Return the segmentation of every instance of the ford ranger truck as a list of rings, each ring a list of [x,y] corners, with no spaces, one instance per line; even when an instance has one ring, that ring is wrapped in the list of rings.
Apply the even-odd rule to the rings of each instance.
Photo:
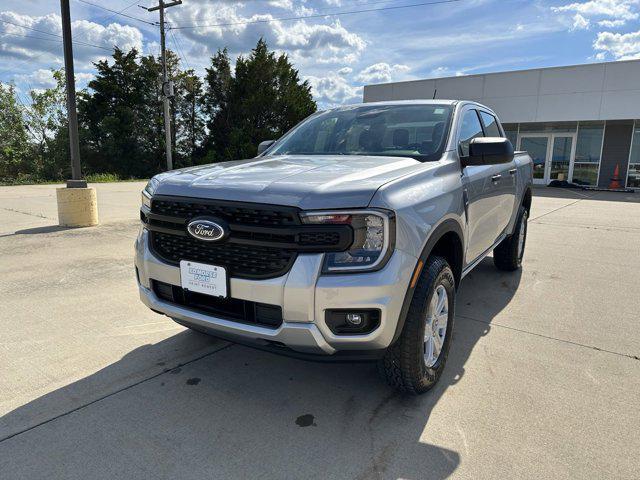
[[[400,391],[417,394],[429,390],[442,374],[451,344],[456,292],[462,279],[491,251],[497,269],[511,271],[520,268],[525,248],[528,215],[531,207],[532,161],[526,152],[514,152],[494,111],[480,104],[464,101],[433,100],[371,103],[332,109],[310,116],[277,141],[261,142],[256,158],[181,169],[153,176],[142,193],[141,228],[136,244],[135,263],[141,300],[151,309],[185,326],[227,340],[304,358],[336,360],[376,360],[386,380]]]

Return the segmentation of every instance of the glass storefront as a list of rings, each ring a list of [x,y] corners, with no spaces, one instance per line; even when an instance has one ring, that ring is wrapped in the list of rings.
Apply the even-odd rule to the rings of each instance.
[[[581,121],[579,122],[548,122],[510,123],[502,124],[506,137],[510,140],[516,149],[528,151],[534,162],[534,183],[548,184],[550,181],[563,179],[579,185],[598,186],[600,163],[601,165],[606,121]],[[635,119],[626,182],[627,187],[640,189],[640,119]]]
[[[528,152],[533,161],[533,176],[535,180],[543,180],[545,176],[545,169],[547,153],[549,141],[548,137],[544,136],[539,137],[533,136],[523,137],[520,143],[520,150],[524,150]]]
[[[640,120],[636,120],[635,122],[632,142],[629,163],[627,182],[627,187],[636,188],[640,188]]]
[[[601,156],[604,132],[604,122],[580,122],[578,130],[577,142],[572,179],[573,183],[584,185],[597,185],[598,172]]]
[[[581,185],[597,185],[603,142],[605,121],[581,121],[579,122],[546,122],[511,124],[504,126],[507,137],[512,133],[517,132],[517,137],[520,143],[519,148],[533,153],[534,159],[534,179],[539,183],[546,184],[553,180],[564,180]]]
[[[553,147],[551,161],[550,180],[568,180],[570,166],[573,137],[569,136],[558,136],[553,138]]]
[[[578,126],[578,122],[537,122],[533,123],[519,123],[519,133],[572,133],[576,132]]]

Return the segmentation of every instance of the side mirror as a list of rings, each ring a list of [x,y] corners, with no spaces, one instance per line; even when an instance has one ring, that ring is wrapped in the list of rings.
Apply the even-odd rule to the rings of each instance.
[[[507,163],[513,160],[514,156],[514,151],[513,146],[508,139],[499,137],[476,137],[470,141],[469,148],[469,156],[463,159],[464,166],[477,165],[485,165]]]
[[[265,151],[272,145],[275,143],[275,140],[265,140],[267,141],[262,141],[258,146],[257,155],[260,155]]]

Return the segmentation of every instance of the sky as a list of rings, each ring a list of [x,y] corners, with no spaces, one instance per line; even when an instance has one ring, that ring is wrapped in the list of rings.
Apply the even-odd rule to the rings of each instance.
[[[180,55],[183,68],[192,68],[202,75],[212,54],[226,46],[232,58],[249,52],[261,36],[266,40],[270,48],[287,54],[304,79],[310,82],[314,97],[321,107],[362,102],[362,85],[387,82],[640,58],[640,0],[537,1],[499,0],[183,0],[183,4],[167,9],[167,19],[171,28],[167,35],[167,46]],[[15,84],[20,93],[53,85],[51,70],[62,67],[60,5],[57,0],[0,0],[0,81]],[[137,5],[151,6],[158,0],[70,0],[77,88],[84,88],[95,71],[93,63],[109,56],[114,45],[126,50],[134,47],[144,54],[159,54],[158,12],[148,12]]]

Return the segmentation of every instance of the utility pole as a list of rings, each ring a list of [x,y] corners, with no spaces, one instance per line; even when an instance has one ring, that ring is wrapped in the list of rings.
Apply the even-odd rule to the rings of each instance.
[[[171,121],[170,114],[170,107],[169,98],[173,96],[173,84],[168,80],[165,41],[165,22],[164,13],[165,9],[182,4],[182,0],[176,0],[165,4],[163,0],[159,0],[159,5],[145,9],[150,12],[158,10],[160,19],[159,23],[160,27],[161,53],[163,73],[163,82],[162,86],[164,115],[166,152],[167,170],[173,170],[172,153]]]
[[[59,225],[65,227],[86,227],[98,225],[98,218],[97,195],[95,188],[88,187],[86,181],[82,177],[80,162],[75,84],[71,25],[69,0],[60,0],[62,24],[64,59],[65,64],[67,111],[69,135],[69,142],[72,172],[72,178],[67,180],[66,187],[56,188],[56,194]]]
[[[66,82],[66,93],[69,135],[69,142],[72,172],[72,179],[67,181],[67,188],[84,188],[88,185],[82,178],[80,160],[77,117],[75,84],[71,26],[69,0],[60,0],[61,8],[63,43],[65,68]]]

